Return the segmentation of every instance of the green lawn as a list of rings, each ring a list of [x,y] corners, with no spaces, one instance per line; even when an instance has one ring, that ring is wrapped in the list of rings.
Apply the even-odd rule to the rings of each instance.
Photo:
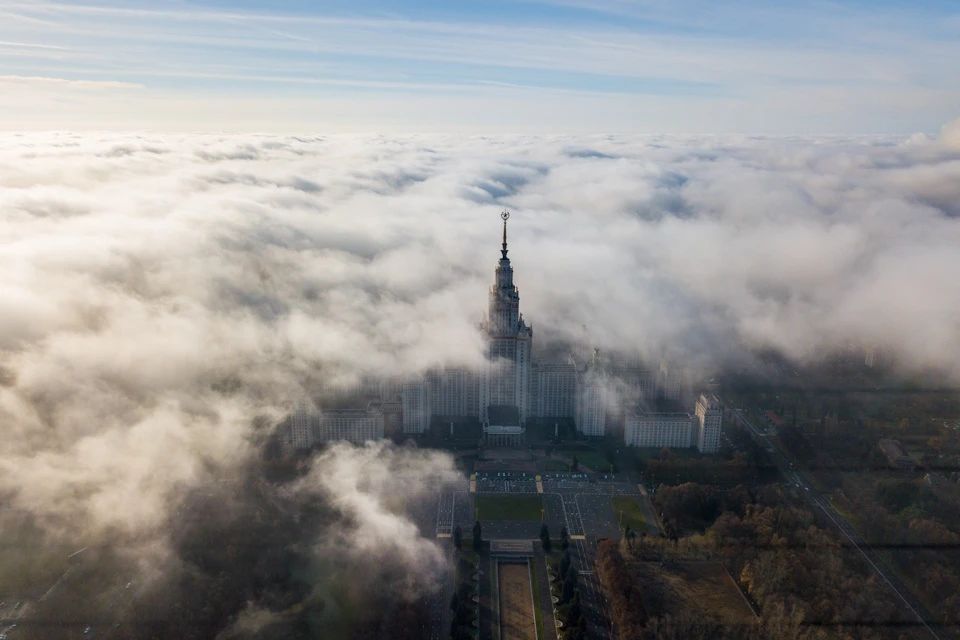
[[[588,467],[594,472],[603,473],[609,473],[611,468],[611,463],[603,453],[595,450],[566,450],[557,452],[570,459],[576,457],[579,463]]]
[[[569,465],[565,463],[554,460],[546,460],[544,463],[544,470],[547,472],[562,472],[569,471]]]
[[[641,510],[635,499],[628,497],[612,497],[612,506],[620,524],[621,531],[628,525],[636,532],[643,532],[647,531],[647,527],[645,519]]]
[[[476,519],[481,520],[540,521],[542,516],[542,505],[540,497],[526,496],[476,496],[474,500],[475,505]]]

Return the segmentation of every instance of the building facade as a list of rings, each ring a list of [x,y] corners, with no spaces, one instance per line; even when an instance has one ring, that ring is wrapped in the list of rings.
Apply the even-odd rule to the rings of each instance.
[[[515,406],[519,413],[521,425],[530,415],[529,404],[533,330],[524,321],[519,311],[519,292],[513,281],[513,270],[508,256],[506,230],[509,213],[505,212],[501,215],[503,219],[503,239],[500,259],[495,270],[495,282],[489,291],[487,320],[484,326],[488,346],[484,366],[480,373],[479,396],[479,415],[482,423],[489,423],[489,406]]]
[[[430,415],[447,418],[454,417],[479,417],[479,392],[477,376],[475,372],[465,367],[448,367],[429,372],[427,378],[429,389]]]
[[[690,414],[684,413],[653,413],[639,412],[627,416],[624,431],[625,445],[649,448],[660,448],[664,447],[679,448],[687,448],[691,447],[692,418]]]
[[[576,370],[575,413],[574,418],[577,430],[590,437],[600,437],[605,435],[606,431],[607,408],[610,400],[609,395],[609,382],[602,369],[595,367]]]
[[[713,394],[704,393],[699,396],[695,409],[696,423],[696,433],[695,444],[699,451],[706,453],[716,453],[719,449],[723,415],[722,408],[718,398]]]
[[[371,406],[364,409],[350,409],[328,410],[320,412],[315,442],[322,443],[345,441],[355,444],[362,444],[368,441],[382,440],[384,436],[384,417],[382,412],[377,406]]]
[[[299,402],[290,415],[290,420],[289,443],[293,448],[300,450],[310,449],[314,445],[316,428],[316,414],[308,404]]]
[[[484,441],[488,446],[497,447],[519,447],[525,445],[525,428],[521,426],[518,409],[512,405],[490,405],[488,409],[488,422],[484,427]]]
[[[429,387],[425,381],[412,381],[404,383],[401,387],[402,424],[404,434],[423,434],[429,426],[430,416]]]
[[[530,404],[533,417],[557,419],[573,417],[576,405],[575,396],[577,387],[575,366],[571,363],[561,364],[534,364],[533,369]]]
[[[661,361],[658,379],[658,396],[663,399],[674,401],[679,401],[682,394],[682,378],[680,369],[675,364],[671,363],[664,359]]]

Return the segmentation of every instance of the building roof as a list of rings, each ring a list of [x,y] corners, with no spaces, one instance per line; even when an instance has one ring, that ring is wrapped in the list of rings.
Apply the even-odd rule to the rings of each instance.
[[[659,412],[640,411],[631,414],[627,417],[634,419],[666,419],[687,420],[691,420],[692,418],[691,414],[687,412]]]
[[[488,421],[491,426],[520,426],[520,416],[518,408],[514,405],[489,405],[488,410]]]

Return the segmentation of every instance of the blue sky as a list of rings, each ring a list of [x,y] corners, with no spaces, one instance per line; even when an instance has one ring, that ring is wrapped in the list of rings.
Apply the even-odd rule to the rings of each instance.
[[[123,128],[347,131],[806,133],[888,133],[931,132],[960,115],[960,2],[655,2],[624,0],[463,0],[404,2],[394,0],[309,2],[305,0],[89,1],[0,1],[0,128]]]

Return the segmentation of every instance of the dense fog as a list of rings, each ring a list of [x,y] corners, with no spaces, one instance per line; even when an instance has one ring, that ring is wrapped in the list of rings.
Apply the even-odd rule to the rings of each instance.
[[[851,345],[883,347],[906,372],[931,368],[960,379],[960,286],[960,121],[933,137],[510,137],[29,134],[0,137],[0,480],[4,533],[33,539],[39,556],[61,547],[101,554],[104,574],[137,576],[135,587],[159,610],[136,612],[144,620],[159,619],[216,571],[196,552],[258,522],[257,540],[275,535],[282,573],[245,588],[244,612],[224,634],[266,633],[293,604],[320,598],[327,615],[346,589],[388,584],[411,595],[444,568],[442,556],[405,513],[453,472],[451,458],[400,446],[336,447],[296,468],[268,456],[273,428],[295,399],[324,385],[348,385],[362,375],[409,376],[436,365],[478,363],[483,351],[479,323],[499,251],[501,209],[510,209],[509,244],[523,311],[538,339],[592,344],[603,349],[636,349],[652,360],[667,353],[704,365],[724,366],[763,348],[803,363]],[[98,611],[119,587],[103,581]],[[311,575],[289,567],[328,563]]]

